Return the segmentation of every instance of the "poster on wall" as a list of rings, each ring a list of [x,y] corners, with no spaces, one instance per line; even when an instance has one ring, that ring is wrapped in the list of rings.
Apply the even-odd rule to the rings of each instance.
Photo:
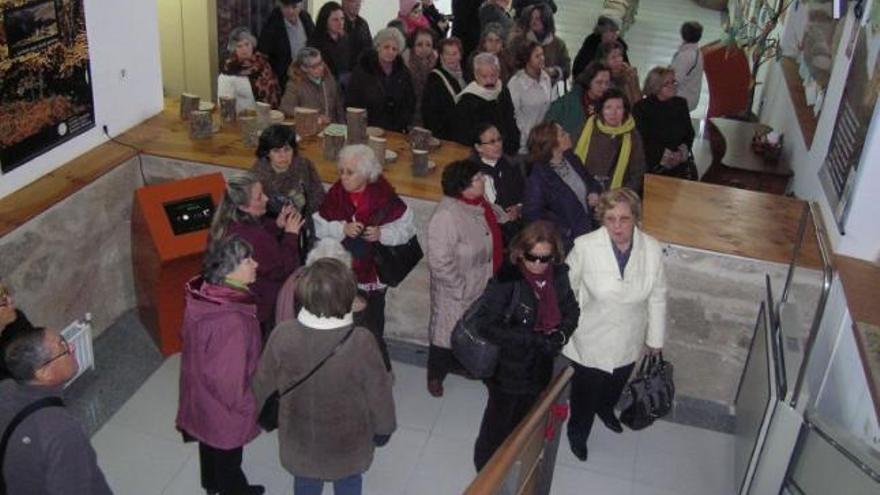
[[[818,175],[833,211],[839,230],[843,234],[851,198],[858,179],[858,168],[869,126],[875,113],[875,107],[880,91],[880,64],[877,59],[880,54],[880,11],[877,0],[863,2],[867,8],[870,3],[870,12],[863,12],[863,19],[855,23],[847,40],[846,55],[851,61],[828,153]]]
[[[0,0],[0,170],[7,173],[54,147],[92,128],[95,123],[83,0]]]

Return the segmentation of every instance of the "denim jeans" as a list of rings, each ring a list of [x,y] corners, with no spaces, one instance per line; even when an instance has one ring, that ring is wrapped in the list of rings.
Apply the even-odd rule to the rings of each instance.
[[[332,481],[335,495],[361,495],[362,491],[362,474],[358,473],[350,476]],[[324,483],[331,480],[322,480],[318,479],[296,476],[294,478],[294,495],[321,495]]]

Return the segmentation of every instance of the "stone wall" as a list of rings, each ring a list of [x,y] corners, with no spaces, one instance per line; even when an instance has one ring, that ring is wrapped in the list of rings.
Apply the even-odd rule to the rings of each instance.
[[[91,311],[96,335],[135,305],[130,243],[130,220],[133,191],[140,183],[136,165],[138,159],[132,159],[1,238],[0,243],[0,276],[14,291],[17,304],[34,324],[61,328]]]

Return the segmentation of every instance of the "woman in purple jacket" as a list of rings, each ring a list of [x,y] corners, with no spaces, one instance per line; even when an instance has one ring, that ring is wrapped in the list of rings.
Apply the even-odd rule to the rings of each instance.
[[[210,230],[210,245],[235,234],[249,244],[253,251],[253,258],[259,264],[256,280],[251,288],[257,307],[257,316],[265,338],[274,326],[274,309],[278,293],[285,280],[299,266],[299,233],[305,221],[292,205],[285,205],[276,219],[264,218],[268,199],[259,180],[252,172],[228,178],[225,194],[215,213]]]
[[[241,468],[243,446],[260,434],[256,423],[258,409],[249,384],[258,364],[261,348],[260,330],[256,317],[255,295],[247,288],[256,281],[258,264],[253,258],[251,246],[236,236],[230,236],[213,243],[204,260],[204,274],[187,283],[185,312],[181,333],[183,344],[181,359],[179,406],[176,422],[186,441],[198,441],[202,487],[210,494],[239,494],[258,495],[265,492],[262,486],[249,484]]]
[[[538,220],[547,220],[555,224],[562,238],[566,253],[570,250],[576,237],[594,230],[596,226],[593,222],[593,208],[598,202],[599,195],[602,191],[601,186],[586,170],[582,162],[572,151],[571,136],[556,122],[551,120],[542,122],[533,128],[528,139],[529,159],[534,167],[527,180],[522,214],[526,222]]]

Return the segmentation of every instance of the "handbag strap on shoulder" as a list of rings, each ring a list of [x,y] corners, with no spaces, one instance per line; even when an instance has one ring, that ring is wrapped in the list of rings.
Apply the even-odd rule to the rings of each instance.
[[[14,431],[22,421],[32,414],[41,409],[49,407],[63,407],[64,403],[62,399],[58,397],[44,397],[29,404],[22,409],[14,416],[5,430],[0,441],[0,488],[2,488],[2,493],[6,493],[5,481],[2,475],[2,470],[9,441]]]
[[[348,339],[352,334],[356,326],[352,325],[352,326],[342,339],[337,343],[327,356],[324,357],[311,371],[288,387],[279,395],[279,399],[285,395],[291,392],[310,378],[335,354]]]

